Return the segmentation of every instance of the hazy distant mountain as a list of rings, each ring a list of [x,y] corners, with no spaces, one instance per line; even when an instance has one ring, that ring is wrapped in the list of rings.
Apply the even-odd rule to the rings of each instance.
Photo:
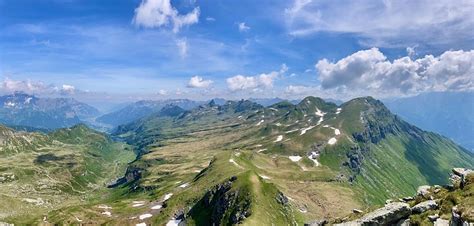
[[[474,151],[474,92],[441,92],[436,93],[427,93],[412,97],[393,100],[385,100],[384,102],[392,111],[400,116],[407,121],[423,129],[439,133],[454,140],[454,141],[472,151]]]
[[[130,104],[125,107],[107,114],[103,115],[95,120],[98,122],[108,124],[114,126],[125,124],[160,111],[163,107],[171,104],[179,107],[185,109],[191,109],[204,102],[200,102],[184,99],[173,99],[171,100],[159,100],[155,101],[147,100],[140,101]]]
[[[56,128],[68,127],[80,123],[89,118],[99,116],[99,111],[93,107],[70,98],[39,98],[35,96],[17,92],[10,95],[0,96],[0,123],[8,125],[51,129]]]

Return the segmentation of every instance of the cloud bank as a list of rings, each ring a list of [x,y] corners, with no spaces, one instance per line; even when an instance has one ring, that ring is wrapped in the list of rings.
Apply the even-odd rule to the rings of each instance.
[[[211,80],[205,80],[200,76],[193,76],[188,83],[188,87],[191,88],[207,88],[214,82]]]
[[[413,61],[410,57],[404,57],[389,61],[385,55],[376,48],[366,50],[362,50],[352,54],[335,62],[331,62],[326,59],[319,60],[315,66],[323,89],[337,89],[341,91],[366,93],[366,95],[374,95],[393,96],[398,94],[405,95],[417,94],[422,92],[443,91],[474,91],[474,85],[473,79],[474,71],[474,50],[468,51],[447,51],[438,56],[428,55]]]

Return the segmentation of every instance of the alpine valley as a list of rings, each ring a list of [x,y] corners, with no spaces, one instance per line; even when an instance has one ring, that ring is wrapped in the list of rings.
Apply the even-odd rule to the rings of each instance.
[[[113,114],[102,116],[100,120],[118,126],[109,134],[98,132],[82,124],[47,132],[41,131],[29,132],[4,126],[0,129],[0,221],[17,225],[309,225],[339,224],[346,225],[393,225],[407,221],[415,225],[425,225],[442,220],[452,221],[453,225],[474,223],[474,177],[470,169],[474,169],[474,154],[441,135],[423,130],[406,122],[389,111],[382,102],[371,97],[356,98],[338,105],[310,95],[299,102],[281,101],[264,106],[250,100],[230,101],[191,102],[180,100],[157,102],[141,102]],[[3,97],[2,124],[19,125],[29,118],[7,117],[17,111],[28,112],[23,115],[36,115],[43,100],[21,94]],[[75,103],[73,120],[80,118],[80,111],[92,116],[99,114],[92,108]],[[71,117],[43,110],[40,117],[62,116],[55,128],[67,126]],[[31,119],[40,124],[31,126],[44,127],[41,120]]]

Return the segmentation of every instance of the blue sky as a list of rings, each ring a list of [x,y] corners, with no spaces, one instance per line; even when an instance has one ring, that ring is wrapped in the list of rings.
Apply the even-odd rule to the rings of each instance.
[[[0,0],[0,78],[3,82],[0,91],[4,93],[18,90],[43,95],[70,95],[81,99],[100,99],[108,98],[125,100],[165,98],[187,98],[204,99],[212,97],[236,98],[247,97],[278,97],[294,98],[307,95],[312,95],[345,99],[362,95],[386,97],[409,95],[434,91],[472,91],[474,86],[472,76],[474,69],[473,17],[474,5],[473,1],[439,1],[435,3],[428,1],[323,1],[297,0],[291,1],[143,0]]]

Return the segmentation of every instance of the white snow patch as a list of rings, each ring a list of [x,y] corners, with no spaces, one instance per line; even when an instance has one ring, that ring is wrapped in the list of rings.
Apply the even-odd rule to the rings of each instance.
[[[244,117],[242,116],[238,116],[238,119],[242,119]]]
[[[292,129],[294,130],[290,130],[285,132],[286,134],[295,132],[299,130],[300,129]]]
[[[105,215],[107,215],[105,216],[111,217],[111,212],[107,211],[105,211],[100,214]]]
[[[326,113],[321,111],[320,109],[316,108],[316,110],[315,114],[318,116],[323,117]]]
[[[274,124],[279,127],[282,126],[282,125],[283,124],[279,123]]]
[[[235,162],[235,159],[234,161],[231,157],[231,159],[229,159],[229,162],[234,164],[236,167],[241,168],[242,168],[240,165]]]
[[[274,111],[278,111],[278,109],[273,108],[269,108],[269,109]]]
[[[335,135],[340,135],[341,134],[339,129],[334,129]]]
[[[260,149],[256,152],[258,153],[268,150],[266,148],[264,149]]]
[[[162,205],[154,205],[156,206],[152,206],[151,209],[156,210],[158,210],[162,208]]]
[[[260,144],[258,144],[254,147],[262,147],[264,145]]]
[[[330,138],[328,142],[329,145],[334,145],[337,141],[337,139],[333,137],[334,138]]]
[[[181,221],[182,220],[172,219],[171,220],[167,222],[166,226],[179,226],[179,224]]]
[[[146,219],[152,217],[152,214],[146,213],[139,216],[140,221],[141,220]]]
[[[303,135],[304,134],[309,130],[313,129],[315,126],[309,126],[309,127],[301,129],[300,135]]]
[[[8,107],[14,107],[16,104],[13,102],[7,102],[4,104]]]
[[[314,162],[315,166],[319,166],[320,164],[318,160],[317,159],[319,156],[319,154],[315,152],[311,152],[308,156],[308,158]]]
[[[179,186],[181,188],[185,188],[189,186],[189,183],[185,183]]]
[[[169,199],[173,196],[173,193],[169,193],[164,196],[164,201],[165,201]]]
[[[261,178],[267,180],[271,179],[271,178],[265,175],[260,175]]]
[[[323,122],[324,118],[324,117],[321,116],[318,121],[317,124],[318,125],[319,125]]]
[[[143,222],[141,223],[136,224],[136,226],[146,226],[146,223]]]
[[[340,113],[342,110],[342,108],[337,108],[336,110],[336,114],[340,114]]]
[[[283,135],[278,135],[278,136],[274,142],[279,142],[283,140]]]
[[[144,203],[135,203],[137,204],[133,204],[132,207],[139,207],[144,205]]]
[[[264,121],[263,119],[257,123],[256,126],[260,126]]]
[[[294,162],[296,162],[300,161],[302,157],[300,156],[289,156],[289,159]]]
[[[328,128],[330,126],[328,125],[323,125],[324,128]]]

